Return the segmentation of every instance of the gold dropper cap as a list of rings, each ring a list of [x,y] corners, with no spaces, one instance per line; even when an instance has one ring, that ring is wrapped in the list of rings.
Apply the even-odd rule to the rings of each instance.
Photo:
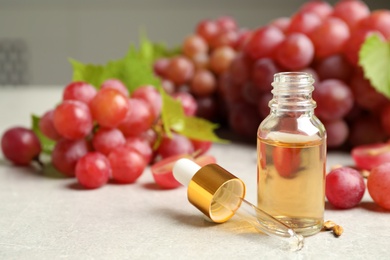
[[[193,176],[188,185],[188,200],[197,208],[213,221],[217,223],[223,223],[232,217],[241,204],[241,199],[245,197],[245,184],[238,178],[217,164],[209,164],[199,169]],[[220,204],[222,200],[225,206],[228,203],[233,211],[228,209]]]

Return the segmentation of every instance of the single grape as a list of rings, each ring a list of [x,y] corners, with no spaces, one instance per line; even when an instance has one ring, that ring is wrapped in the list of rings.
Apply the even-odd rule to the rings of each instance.
[[[241,54],[236,55],[236,56],[231,63],[228,70],[225,72],[228,72],[230,77],[230,81],[234,84],[238,85],[242,85],[243,84],[249,80],[252,66],[252,64],[249,60],[248,57],[241,53]],[[227,77],[222,75],[221,75],[221,77]]]
[[[107,128],[101,127],[103,128],[99,128],[93,136],[92,140],[92,144],[95,150],[107,156],[114,148],[124,145],[126,143],[126,139],[121,131],[115,128]]]
[[[78,160],[75,170],[75,174],[78,181],[82,186],[89,189],[93,189],[98,188],[102,186],[107,183],[111,174],[111,167],[109,161],[106,156],[98,152],[89,152]]]
[[[192,62],[194,66],[196,72],[197,69],[209,69],[209,64],[210,58],[208,53],[200,53],[192,57]]]
[[[372,170],[370,174],[367,179],[367,188],[371,197],[374,201],[378,205],[387,210],[390,210],[390,163],[388,162],[375,167]]]
[[[111,152],[108,157],[112,170],[112,179],[117,182],[125,184],[134,182],[141,176],[143,172],[146,167],[146,163],[143,157],[139,152],[132,148],[128,146],[124,146],[122,147],[118,147]]]
[[[129,92],[127,88],[122,81],[121,81],[117,79],[106,79],[102,84],[100,89],[102,89],[109,88],[118,90],[121,93],[126,97],[130,96],[129,95]]]
[[[134,149],[140,153],[143,157],[146,163],[147,164],[148,164],[152,161],[153,157],[153,151],[151,145],[147,139],[140,137],[128,137],[127,139],[126,137],[126,141],[125,145],[130,147]]]
[[[200,22],[199,22],[196,27],[196,33],[199,35],[208,43],[211,41],[214,36],[218,34],[220,30],[220,26],[214,21],[210,20],[204,20]]]
[[[16,165],[29,165],[32,160],[38,160],[39,155],[42,149],[39,139],[33,131],[24,127],[14,127],[7,130],[3,135],[1,139],[1,145],[2,151],[5,157]]]
[[[323,122],[327,133],[327,147],[330,148],[335,148],[341,146],[347,140],[349,132],[349,129],[347,124],[344,120],[338,119],[339,120],[329,121],[325,121]]]
[[[321,24],[323,19],[316,14],[312,12],[299,12],[292,16],[289,26],[287,29],[287,33],[295,33],[293,32],[302,33],[308,35],[318,28]]]
[[[281,71],[281,69],[275,63],[272,59],[268,58],[263,58],[258,60],[257,60],[254,64],[252,68],[251,78],[254,84],[259,90],[260,92],[267,93],[271,91],[272,87],[271,83],[273,82],[274,73],[275,74]]]
[[[199,97],[209,96],[215,93],[216,89],[217,89],[215,76],[210,72],[210,71],[202,69],[204,70],[200,70],[196,71],[191,81],[190,89],[193,94]]]
[[[219,79],[219,92],[222,97],[223,97],[225,102],[230,103],[243,102],[244,100],[242,94],[241,84],[245,84],[246,81],[240,84],[234,82],[233,77],[230,73],[223,73]]]
[[[257,105],[259,99],[261,95],[261,94],[260,90],[256,87],[254,83],[250,81],[248,81],[242,86],[241,87],[241,94],[244,100],[247,104],[253,105]]]
[[[185,115],[189,116],[193,116],[196,114],[197,108],[197,103],[195,99],[190,93],[184,92],[177,92],[172,95],[172,97],[180,102],[183,108],[184,112]]]
[[[309,38],[305,35],[301,33],[292,33],[287,35],[285,39],[278,47],[275,54],[276,60],[281,66],[290,70],[295,70],[302,69],[308,66],[312,62],[314,55],[314,48],[313,44]]]
[[[216,48],[211,54],[209,64],[211,70],[218,75],[219,75],[227,71],[234,59],[236,55],[236,53],[234,49],[228,46],[221,46],[223,47]]]
[[[70,177],[75,176],[75,168],[78,160],[86,154],[88,153],[89,149],[87,142],[83,139],[75,140],[61,139],[63,140],[58,141],[55,146],[52,153],[51,158],[53,166],[59,171],[65,175]]]
[[[220,47],[227,46],[234,48],[237,44],[239,37],[239,35],[237,31],[233,31],[232,30],[228,31],[221,31],[212,38],[209,43],[211,49],[215,49]]]
[[[62,137],[58,132],[55,127],[54,125],[53,118],[54,110],[50,110],[46,112],[45,112],[43,116],[40,118],[39,123],[39,128],[42,133],[48,138],[52,140],[57,141],[61,139]]]
[[[270,114],[270,111],[269,102],[272,100],[273,96],[270,92],[268,93],[266,93],[261,96],[258,102],[258,111],[261,118],[265,118],[266,117]]]
[[[215,22],[219,28],[220,31],[234,31],[238,29],[237,23],[236,22],[234,18],[229,16],[220,16]]]
[[[243,28],[238,31],[238,38],[236,44],[237,45],[233,48],[237,51],[239,51],[243,50],[243,49],[251,37],[252,35],[252,30],[247,29]]]
[[[338,18],[333,17],[329,17],[315,30],[309,35],[314,45],[315,49],[315,56],[318,58],[324,58],[328,56],[340,53],[344,50],[344,46],[348,39],[350,35],[350,31],[346,23],[342,20]]]
[[[173,94],[175,92],[175,88],[174,84],[170,80],[164,79],[161,82],[161,84],[163,88],[167,94]]]
[[[166,77],[178,86],[182,85],[186,83],[193,77],[194,71],[194,66],[192,62],[187,58],[183,56],[178,56],[171,58],[167,68],[166,75]]]
[[[319,61],[315,66],[315,68],[321,80],[330,79],[336,79],[341,80],[347,83],[348,83],[351,77],[353,70],[353,68],[344,57],[345,56],[339,55],[333,55],[325,58]]]
[[[354,29],[359,22],[370,15],[370,11],[368,6],[363,2],[359,0],[349,0],[347,1],[339,1],[339,2],[335,4],[332,15],[341,19],[344,20],[351,29]]]
[[[348,167],[341,167],[333,170],[327,174],[326,179],[326,187],[325,191],[326,197],[331,204],[337,208],[344,209],[348,209],[356,206],[361,201],[365,191],[365,185],[364,180],[362,176],[358,171]]]
[[[56,130],[60,135],[68,139],[74,140],[78,139],[83,138],[89,134],[92,130],[93,126],[93,122],[90,109],[86,104],[80,101],[74,100],[65,100],[55,108],[53,115],[53,123]]]
[[[154,62],[153,67],[154,73],[158,76],[163,77],[161,78],[166,78],[168,65],[170,61],[170,59],[168,58],[159,58]]]
[[[132,98],[140,99],[143,100],[151,107],[153,115],[154,115],[154,119],[156,119],[160,116],[162,107],[162,99],[160,94],[156,88],[151,85],[143,85],[136,89],[131,95]]]
[[[79,81],[75,81],[77,82],[73,82],[66,86],[63,92],[63,100],[76,100],[89,104],[94,97],[96,95],[97,91],[94,86],[91,85],[85,82]]]
[[[292,178],[296,177],[297,170],[298,170],[301,164],[301,156],[300,158],[301,149],[299,148],[291,148],[279,146],[275,146],[272,152],[272,158],[276,169],[279,175],[283,178]]]
[[[160,144],[157,151],[159,155],[163,158],[166,158],[174,155],[183,154],[191,154],[194,152],[194,148],[190,140],[186,137],[176,133],[172,133],[172,137],[167,136],[163,136]]]
[[[128,112],[131,108],[128,103],[127,99],[122,93],[115,89],[110,88],[106,88],[100,90],[90,104],[90,108],[92,113],[93,118],[97,121],[100,126],[109,128],[113,128],[117,126],[125,119]]]
[[[313,98],[317,103],[317,107],[315,111],[318,116],[322,119],[330,121],[333,120],[340,119],[347,115],[352,108],[353,104],[353,95],[349,87],[339,80],[329,79],[324,81],[323,81],[317,86],[313,92]]]
[[[319,0],[317,1],[309,1],[304,4],[300,7],[299,12],[310,12],[314,13],[323,19],[324,19],[331,15],[333,11],[333,9],[331,5],[327,2],[325,1]]]
[[[206,42],[203,38],[198,35],[191,35],[187,37],[186,37],[184,41],[182,46],[183,52],[187,57],[191,58],[195,56],[200,53],[207,53],[208,51],[208,46]]]
[[[265,57],[272,57],[276,49],[279,45],[284,39],[285,37],[282,31],[277,28],[273,26],[264,26],[254,31],[251,37],[245,47],[244,52],[254,60]]]
[[[128,101],[129,105],[132,109],[128,111],[128,112],[124,120],[119,124],[118,129],[126,136],[137,136],[149,129],[153,124],[154,120],[154,116],[152,111],[149,105],[143,100],[135,98],[129,98]]]
[[[356,165],[360,169],[369,170],[369,171],[378,166],[385,163],[390,162],[390,143],[389,142],[385,143],[379,143],[364,145],[355,146],[351,151],[351,155]]]

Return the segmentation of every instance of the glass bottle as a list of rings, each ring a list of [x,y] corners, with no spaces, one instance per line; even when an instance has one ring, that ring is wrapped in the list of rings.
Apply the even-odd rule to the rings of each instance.
[[[258,207],[291,227],[299,234],[306,236],[313,235],[321,230],[323,223],[325,196],[326,148],[326,132],[324,126],[314,114],[315,102],[312,98],[313,85],[314,81],[310,74],[301,72],[283,72],[274,75],[273,90],[273,99],[269,102],[270,113],[259,126],[257,139],[258,169]]]

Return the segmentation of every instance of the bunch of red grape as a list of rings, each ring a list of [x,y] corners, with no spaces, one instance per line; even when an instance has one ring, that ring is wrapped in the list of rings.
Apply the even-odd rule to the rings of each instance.
[[[235,132],[243,136],[255,137],[259,122],[269,114],[268,103],[272,97],[270,92],[274,74],[283,71],[302,71],[311,73],[316,81],[313,96],[317,103],[316,114],[323,122],[328,132],[328,147],[332,148],[347,147],[383,141],[390,136],[390,100],[376,91],[364,77],[362,69],[358,64],[358,53],[362,44],[367,37],[375,33],[385,40],[390,40],[390,10],[371,11],[364,2],[357,0],[343,0],[333,6],[323,1],[308,2],[301,6],[297,12],[290,17],[284,17],[273,20],[268,25],[252,30],[240,30],[232,18],[225,17],[215,20],[203,20],[196,27],[195,34],[186,38],[182,46],[182,56],[156,61],[155,68],[157,75],[161,76],[172,91],[188,91],[196,97],[198,108],[198,115],[211,119],[224,118]]]
[[[114,79],[109,79],[102,84],[98,90],[93,86],[84,82],[73,82],[64,88],[62,102],[53,109],[46,112],[39,121],[39,130],[48,138],[56,142],[51,155],[51,162],[56,169],[67,176],[75,176],[80,184],[87,188],[97,188],[105,184],[111,179],[118,183],[132,183],[137,180],[144,171],[147,165],[157,160],[185,154],[189,156],[196,151],[198,156],[204,153],[211,147],[211,142],[195,140],[191,140],[182,135],[175,133],[170,137],[161,132],[155,131],[155,126],[161,123],[159,119],[162,107],[162,100],[160,94],[154,86],[142,86],[138,88],[129,96],[128,90],[121,81]],[[17,165],[25,165],[38,158],[41,151],[41,145],[36,135],[29,129],[17,127],[10,129],[4,133],[1,144],[4,156]],[[161,174],[159,167],[153,168]],[[172,184],[168,186],[161,185],[166,188],[172,188]],[[160,184],[157,177],[156,182]],[[165,165],[160,163],[161,167]]]

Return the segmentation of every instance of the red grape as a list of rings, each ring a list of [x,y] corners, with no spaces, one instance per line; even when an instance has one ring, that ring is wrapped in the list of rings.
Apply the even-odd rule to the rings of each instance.
[[[333,9],[331,5],[325,1],[324,1],[318,0],[320,1],[310,1],[302,5],[299,11],[300,12],[312,12],[316,14],[323,19],[329,16],[333,11]]]
[[[276,27],[284,33],[286,33],[290,25],[291,21],[292,20],[288,17],[281,17],[273,20],[268,24],[271,26],[272,26]]]
[[[101,89],[109,88],[118,90],[121,93],[126,97],[130,96],[129,95],[129,92],[127,88],[122,81],[121,81],[117,79],[108,79],[104,81],[101,86]]]
[[[205,97],[197,98],[196,103],[197,101],[197,105],[196,116],[199,117],[204,118],[208,120],[213,120],[217,118],[218,114],[218,102],[215,97],[214,97],[208,96],[210,97]]]
[[[198,152],[196,156],[198,156],[204,154],[211,148],[212,144],[212,142],[211,141],[207,141],[191,139],[192,140],[190,140],[194,148],[194,151],[197,152]]]
[[[213,37],[209,43],[210,47],[213,49],[220,48],[218,47],[228,46],[234,48],[237,44],[239,37],[239,36],[238,32],[234,31],[220,31],[218,34]]]
[[[228,70],[226,71],[230,74],[230,78],[229,81],[230,81],[234,84],[241,85],[245,83],[250,77],[250,73],[252,65],[248,60],[246,56],[241,53],[242,54],[236,55],[236,56],[231,63]],[[221,75],[221,77],[226,77],[226,75],[224,76]]]
[[[196,71],[191,81],[190,89],[193,94],[199,97],[209,96],[213,94],[216,90],[217,88],[216,84],[216,80],[215,76],[209,71],[204,69]]]
[[[95,150],[107,156],[114,148],[121,146],[125,144],[126,140],[122,132],[119,130],[115,128],[99,128],[97,132],[94,135],[92,139],[92,144]]]
[[[184,40],[183,47],[183,53],[187,56],[191,58],[200,53],[207,53],[208,49],[208,45],[207,44],[203,38],[197,35],[190,35]]]
[[[273,150],[272,155],[273,160],[275,167],[275,168],[280,176],[284,178],[294,178],[297,171],[300,166],[301,162],[301,156],[300,158],[301,149],[299,148],[289,148],[280,146],[276,146]]]
[[[97,91],[94,86],[91,85],[85,82],[79,81],[75,81],[77,82],[73,82],[66,86],[63,92],[63,100],[76,100],[89,104],[94,97],[96,95]]]
[[[194,152],[194,148],[191,142],[187,137],[174,133],[172,133],[172,137],[171,138],[167,136],[163,136],[159,147],[157,151],[162,158],[166,158],[174,155],[183,154],[191,154]]]
[[[233,105],[231,108],[228,120],[229,122],[229,126],[237,133],[245,137],[250,137],[254,138],[257,134],[257,130],[260,123],[261,118],[257,111],[257,107],[252,106],[247,104],[241,104]]]
[[[390,135],[390,104],[388,105],[386,105],[382,110],[380,115],[381,117],[381,123],[382,127],[387,134]]]
[[[262,92],[269,92],[273,89],[271,84],[273,81],[274,74],[280,72],[280,68],[276,65],[272,59],[268,58],[263,58],[258,60],[253,64],[251,78],[256,87]]]
[[[142,174],[146,166],[146,162],[143,157],[139,152],[132,148],[128,146],[124,146],[122,147],[118,147],[111,152],[108,157],[112,170],[112,176],[113,180],[119,183],[132,183],[136,181]]]
[[[367,180],[367,187],[370,195],[376,204],[387,210],[390,210],[390,163],[389,162],[380,165],[372,169],[372,170]]]
[[[244,100],[247,104],[253,105],[257,105],[259,99],[261,95],[261,94],[260,90],[256,87],[254,83],[250,81],[249,81],[242,86],[241,87],[241,94]]]
[[[285,39],[278,47],[276,51],[276,60],[281,66],[290,70],[296,70],[304,68],[309,65],[312,61],[314,56],[314,48],[313,44],[309,38],[305,35],[301,33],[290,33]]]
[[[322,119],[330,121],[342,118],[347,115],[352,108],[353,104],[353,95],[348,86],[341,81],[333,79],[327,79],[329,80],[322,81],[315,89],[313,93],[313,98],[317,103],[316,114]]]
[[[190,93],[184,92],[177,92],[172,95],[172,97],[180,102],[183,108],[184,112],[185,115],[189,116],[193,116],[196,114],[197,108],[197,103],[195,99]]]
[[[140,153],[143,157],[144,158],[146,163],[148,164],[152,161],[153,155],[153,151],[151,145],[148,141],[147,139],[143,139],[142,137],[129,137],[127,138],[126,139],[126,143],[125,145],[130,147],[134,149]]]
[[[160,116],[162,107],[162,99],[160,94],[156,88],[151,85],[145,85],[138,88],[132,93],[131,97],[143,100],[151,107],[154,116],[154,120]]]
[[[338,119],[339,120],[329,121],[325,121],[323,122],[327,133],[327,145],[329,148],[333,148],[341,146],[347,139],[348,138],[349,130],[348,126],[344,120]]]
[[[346,1],[339,1],[339,2],[335,4],[332,15],[341,19],[345,21],[351,29],[355,28],[356,25],[363,19],[369,16],[370,12],[369,8],[368,7],[364,2],[357,0],[348,0]]]
[[[296,14],[292,17],[288,29],[287,27],[287,32],[290,33],[296,32],[301,33],[308,35],[320,26],[322,22],[322,18],[320,18],[317,14],[310,12],[301,12]]]
[[[276,49],[279,45],[284,39],[285,37],[282,31],[275,27],[271,26],[264,26],[254,31],[246,46],[244,50],[246,54],[250,56],[254,60],[265,57],[272,57]]]
[[[40,118],[39,123],[39,128],[42,133],[48,138],[56,141],[61,139],[62,137],[58,132],[55,127],[54,125],[53,118],[54,110],[49,110]]]
[[[351,150],[351,155],[355,163],[358,168],[368,170],[372,170],[373,168],[385,163],[390,162],[390,143],[376,143],[374,144],[362,145],[356,146]]]
[[[210,60],[210,68],[215,74],[219,75],[228,70],[229,67],[233,61],[236,55],[236,53],[231,47],[227,46],[224,46],[217,48],[211,53]]]
[[[65,100],[59,105],[55,108],[53,115],[53,123],[55,128],[60,135],[68,139],[74,140],[78,139],[83,138],[89,134],[92,130],[93,126],[93,122],[90,110],[86,104],[80,101],[74,100]]]
[[[270,92],[268,93],[266,93],[261,96],[258,102],[258,111],[261,118],[265,118],[266,117],[270,114],[270,111],[269,102],[272,100],[273,96]]]
[[[168,58],[160,58],[156,60],[153,65],[153,69],[155,74],[161,77],[166,78],[167,71],[168,65],[170,61],[170,59]]]
[[[33,160],[37,160],[42,149],[39,139],[33,131],[24,127],[14,127],[7,130],[3,135],[1,139],[1,145],[2,151],[5,157],[16,165],[27,165]]]
[[[106,88],[100,90],[90,104],[90,108],[92,113],[93,118],[97,121],[99,125],[105,127],[109,128],[113,128],[117,126],[125,119],[128,112],[130,108],[126,97],[122,93],[115,89],[110,88]]]
[[[315,56],[318,58],[324,58],[328,56],[340,53],[344,50],[344,46],[350,35],[349,29],[346,23],[342,20],[334,17],[330,17],[325,20],[319,27],[310,34],[310,37],[314,45],[315,49]]]
[[[214,36],[218,34],[220,30],[220,26],[214,21],[210,20],[205,20],[200,22],[199,22],[197,26],[196,27],[196,33],[206,40],[207,43],[209,43],[212,39]]]
[[[217,25],[221,31],[233,31],[238,29],[238,27],[236,22],[233,17],[227,16],[221,16],[215,21]]]
[[[119,124],[118,129],[122,131],[125,136],[137,136],[149,129],[152,125],[154,121],[154,117],[151,109],[149,105],[143,100],[135,98],[129,98],[128,101],[129,107],[133,108],[129,110],[124,120]]]
[[[362,176],[358,171],[348,167],[342,167],[332,170],[326,177],[326,196],[328,200],[331,204],[337,208],[344,209],[355,207],[361,200],[364,194],[365,190],[365,185],[364,180]]]
[[[86,154],[88,153],[89,149],[87,142],[83,139],[75,140],[62,139],[56,143],[51,156],[53,166],[59,171],[65,175],[70,176],[75,176],[75,168],[78,160]]]
[[[315,68],[321,80],[330,79],[337,79],[341,80],[345,82],[348,82],[352,74],[353,70],[351,66],[347,61],[342,55],[333,55],[325,58],[319,61],[315,66]]]
[[[179,86],[188,82],[192,77],[194,73],[194,66],[192,62],[187,58],[183,56],[176,56],[171,59],[168,65],[166,73],[166,77],[178,86]]]
[[[390,11],[388,10],[377,10],[372,12],[369,16],[364,19],[359,23],[358,27],[362,29],[379,31],[387,40],[390,39]]]
[[[102,186],[107,183],[111,174],[111,167],[109,162],[107,158],[103,154],[96,152],[90,152],[85,155],[79,159],[76,165],[75,174],[77,179],[80,184],[86,188],[91,189],[98,188]]]

